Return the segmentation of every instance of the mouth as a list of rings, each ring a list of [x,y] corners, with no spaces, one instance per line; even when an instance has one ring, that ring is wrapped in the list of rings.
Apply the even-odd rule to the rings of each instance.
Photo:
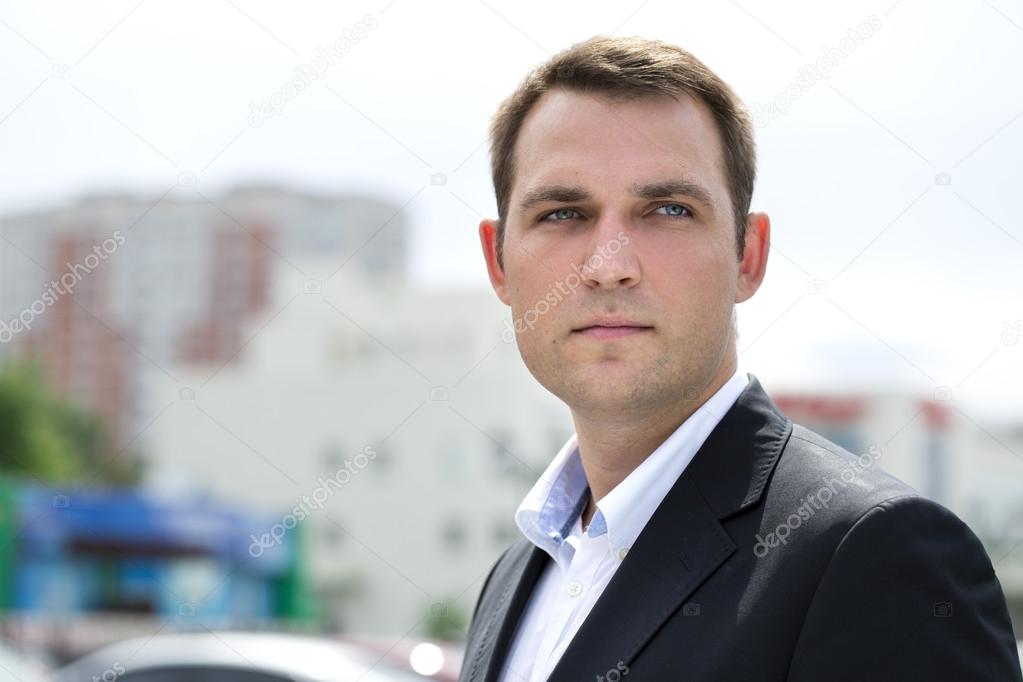
[[[638,325],[593,325],[573,330],[572,334],[600,340],[622,338],[627,336],[631,336],[651,331],[654,327]]]

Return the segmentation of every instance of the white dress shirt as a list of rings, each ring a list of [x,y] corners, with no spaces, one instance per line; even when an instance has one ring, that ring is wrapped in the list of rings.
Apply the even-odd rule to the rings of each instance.
[[[581,513],[589,499],[589,489],[579,456],[577,434],[571,436],[517,509],[514,520],[525,537],[552,556],[530,596],[499,678],[503,682],[542,682],[551,674],[559,659],[653,513],[709,435],[749,382],[745,372],[738,371],[684,422],[633,471],[597,503],[597,509],[587,529],[581,528]]]

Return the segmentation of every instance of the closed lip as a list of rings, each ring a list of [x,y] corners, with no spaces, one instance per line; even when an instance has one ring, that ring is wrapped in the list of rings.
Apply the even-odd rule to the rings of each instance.
[[[615,316],[607,316],[594,319],[574,328],[573,331],[582,331],[589,328],[596,327],[620,327],[643,328],[651,328],[651,325],[644,324],[627,317]]]

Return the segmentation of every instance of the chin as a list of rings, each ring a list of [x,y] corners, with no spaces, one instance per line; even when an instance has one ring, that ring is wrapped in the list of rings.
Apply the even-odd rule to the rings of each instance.
[[[642,379],[620,373],[614,374],[601,370],[594,372],[581,372],[571,377],[562,377],[550,390],[567,404],[589,405],[593,407],[618,405],[635,400],[641,388]]]

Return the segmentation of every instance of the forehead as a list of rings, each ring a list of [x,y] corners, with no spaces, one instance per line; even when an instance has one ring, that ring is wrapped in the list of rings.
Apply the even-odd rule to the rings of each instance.
[[[624,189],[638,182],[650,182],[682,176],[695,180],[709,189],[720,203],[726,196],[722,149],[718,132],[709,108],[700,100],[686,95],[676,99],[663,95],[644,96],[630,101],[615,101],[603,95],[555,89],[544,94],[527,115],[520,130],[515,149],[516,170],[511,200],[537,185],[561,182],[605,187],[612,190]]]

